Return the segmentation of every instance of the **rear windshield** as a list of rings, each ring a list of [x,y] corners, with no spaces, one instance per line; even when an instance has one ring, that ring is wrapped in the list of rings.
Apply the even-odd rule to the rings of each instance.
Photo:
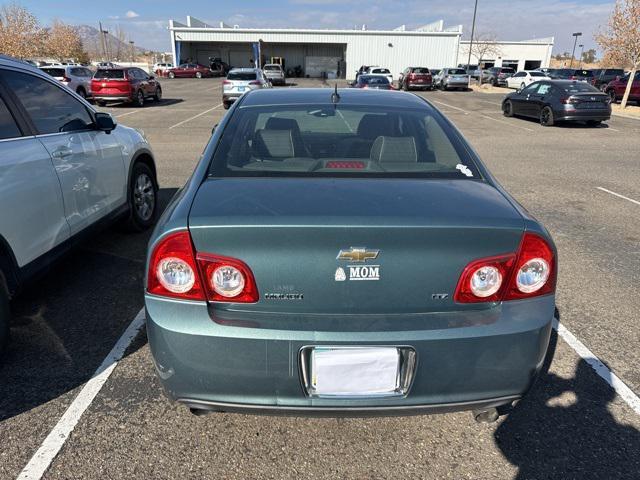
[[[592,71],[588,70],[577,70],[575,73],[576,76],[587,77],[591,77],[594,75]]]
[[[362,83],[370,85],[388,85],[389,81],[387,77],[375,76],[360,76],[359,78],[359,82]]]
[[[588,83],[582,82],[576,82],[569,84],[561,86],[564,90],[564,91],[571,94],[576,93],[581,93],[586,92],[591,93],[596,92],[600,92],[598,89],[592,86]]]
[[[607,75],[616,75],[623,76],[624,74],[624,70],[622,69],[607,69],[603,72]]]
[[[98,69],[94,75],[94,78],[105,79],[124,79],[125,75],[124,70],[118,69]]]
[[[467,74],[466,70],[462,69],[450,69],[449,72],[449,74],[456,75],[465,75]]]
[[[502,68],[500,69],[501,73],[515,73],[515,70],[512,68]]]
[[[372,73],[379,74],[388,74],[391,72],[387,69],[383,68],[375,68],[377,69],[372,69]]]
[[[41,70],[53,77],[64,77],[65,75],[65,69],[61,68],[42,68]]]
[[[281,70],[280,66],[276,65],[265,65],[264,68],[264,70],[275,71],[279,71]]]
[[[235,80],[246,81],[255,80],[256,78],[256,73],[251,71],[245,72],[239,71],[233,72],[235,71],[232,71],[228,73],[227,78],[229,80]]]
[[[218,177],[241,176],[298,176],[427,177],[465,179],[482,178],[459,137],[436,111],[426,108],[401,108],[370,105],[295,104],[287,105],[243,106],[235,110],[224,130],[210,167],[210,175]]]
[[[420,74],[429,74],[430,72],[428,68],[414,68],[413,71],[413,73]]]

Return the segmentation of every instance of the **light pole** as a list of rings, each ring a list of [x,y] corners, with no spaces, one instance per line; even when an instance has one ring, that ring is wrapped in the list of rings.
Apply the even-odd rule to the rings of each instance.
[[[577,46],[581,48],[581,50],[579,64],[578,68],[580,69],[582,64],[583,59],[584,45],[585,44],[581,44]]]
[[[478,0],[475,0],[474,11],[472,23],[472,27],[471,36],[469,47],[467,67],[467,73],[469,73],[469,70],[472,50],[474,38],[476,17],[477,12]],[[471,74],[469,74],[469,85],[471,82]],[[477,60],[480,62],[480,59]]]
[[[570,67],[571,69],[573,64],[577,42],[578,37],[582,35],[582,32],[576,32],[571,35],[575,37],[574,44],[572,54],[572,56],[569,69]]]
[[[135,61],[135,54],[134,41],[130,40],[129,43],[131,47],[131,60],[133,64]]]

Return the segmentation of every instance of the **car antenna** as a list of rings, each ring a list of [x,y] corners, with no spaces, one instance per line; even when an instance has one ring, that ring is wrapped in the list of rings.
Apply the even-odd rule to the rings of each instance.
[[[338,103],[340,99],[340,95],[338,94],[338,90],[337,83],[336,81],[334,91],[331,96],[331,100],[333,104],[337,104]]]

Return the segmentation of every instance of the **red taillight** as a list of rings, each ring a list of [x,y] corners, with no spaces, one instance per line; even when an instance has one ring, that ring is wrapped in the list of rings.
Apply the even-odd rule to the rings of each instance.
[[[61,82],[66,83],[70,83],[71,81],[71,79],[65,76],[61,79]]]
[[[249,303],[254,303],[258,301],[259,297],[257,286],[251,270],[245,263],[237,259],[204,253],[198,253],[197,259],[204,282],[208,299],[209,301],[220,302]],[[238,278],[241,283],[238,287],[238,293],[234,292],[232,288],[228,288],[228,293],[222,288],[216,280],[216,274],[221,275],[227,273],[226,270],[230,273],[240,274]]]
[[[555,291],[557,271],[557,263],[552,249],[546,241],[538,235],[533,233],[525,233],[522,239],[517,252],[475,260],[465,267],[460,277],[454,296],[455,302],[466,303],[495,302],[527,298],[548,294]],[[487,289],[488,295],[478,294],[478,289],[477,283],[492,281],[496,289]],[[488,275],[492,278],[487,280]]]
[[[205,300],[217,302],[250,303],[258,302],[259,296],[256,283],[250,268],[243,262],[236,259],[205,253],[195,254],[190,235],[186,230],[166,235],[155,248],[151,256],[147,280],[147,291],[152,294],[163,296],[193,300]],[[226,274],[236,274],[232,280],[236,282],[237,292],[231,288],[225,291],[222,287],[235,284],[220,282]]]
[[[147,281],[147,291],[153,294],[171,297],[195,300],[206,300],[199,276],[190,235],[186,230],[166,235],[156,246],[151,256]]]
[[[414,80],[416,79],[416,75],[414,73],[410,73],[408,76],[408,77],[410,80]]]
[[[225,80],[224,79],[222,83],[223,85],[226,84],[231,84],[232,82],[226,79]]]

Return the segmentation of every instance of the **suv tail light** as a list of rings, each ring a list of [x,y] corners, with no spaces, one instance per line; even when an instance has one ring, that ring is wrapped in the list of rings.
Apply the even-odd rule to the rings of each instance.
[[[476,260],[467,265],[463,271],[455,291],[454,300],[461,303],[495,302],[527,298],[548,294],[555,291],[557,271],[557,264],[555,256],[551,247],[542,237],[533,233],[525,233],[521,241],[518,252]]]
[[[223,80],[222,84],[224,85],[228,85],[232,83],[232,82],[226,79],[224,80]]]
[[[61,82],[66,83],[70,83],[71,81],[71,79],[65,76],[61,79]]]
[[[216,302],[253,303],[258,301],[259,296],[255,279],[249,267],[243,262],[236,259],[205,253],[195,254],[189,231],[180,231],[168,235],[161,240],[151,255],[147,280],[147,291],[155,295],[193,300],[206,300]]]

